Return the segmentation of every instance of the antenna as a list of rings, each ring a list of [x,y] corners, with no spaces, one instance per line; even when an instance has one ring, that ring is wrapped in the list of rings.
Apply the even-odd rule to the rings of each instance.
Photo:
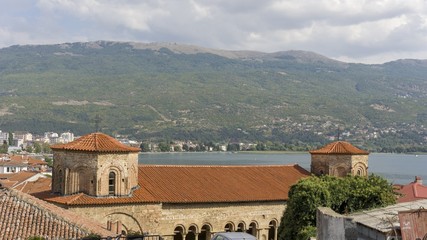
[[[94,119],[95,125],[95,132],[99,132],[101,131],[100,126],[100,122],[101,124],[102,118],[98,115],[100,114],[96,114],[96,115]]]
[[[340,139],[340,136],[341,132],[339,126],[337,129],[337,141],[341,140]]]

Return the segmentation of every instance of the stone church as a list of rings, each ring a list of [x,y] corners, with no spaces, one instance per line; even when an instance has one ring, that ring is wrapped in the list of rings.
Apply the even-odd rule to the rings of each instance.
[[[133,148],[122,144],[115,139],[102,133],[93,133],[81,137],[70,143],[52,146],[54,161],[52,183],[52,192],[39,196],[45,200],[77,213],[90,217],[117,233],[135,231],[152,235],[160,235],[163,239],[209,240],[213,233],[225,231],[242,231],[247,232],[263,240],[277,240],[277,229],[288,199],[288,192],[291,186],[302,178],[310,176],[310,172],[297,165],[207,166],[159,165],[138,165],[139,148]],[[333,174],[341,176],[346,173],[362,175],[367,173],[367,153],[344,142],[340,142],[336,145],[310,152],[312,156],[312,171],[316,174]]]
[[[360,149],[354,146],[347,142],[343,141],[337,141],[327,145],[322,148],[316,150],[310,151],[311,157],[311,173],[318,175],[330,175],[339,177],[343,177],[349,174],[356,176],[368,176],[368,158],[369,152]]]

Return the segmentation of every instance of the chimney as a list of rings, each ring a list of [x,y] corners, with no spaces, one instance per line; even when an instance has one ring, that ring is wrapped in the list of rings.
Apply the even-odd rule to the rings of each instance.
[[[422,178],[420,176],[416,176],[415,179],[414,183],[421,185],[423,184]]]

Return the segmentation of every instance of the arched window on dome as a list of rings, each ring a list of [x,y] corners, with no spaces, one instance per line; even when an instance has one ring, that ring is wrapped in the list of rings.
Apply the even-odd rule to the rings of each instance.
[[[111,171],[109,174],[109,179],[108,183],[109,189],[109,194],[110,196],[114,196],[116,193],[116,176],[115,172]]]

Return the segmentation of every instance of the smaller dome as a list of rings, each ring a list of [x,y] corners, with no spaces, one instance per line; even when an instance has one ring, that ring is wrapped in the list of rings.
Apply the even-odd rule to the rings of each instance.
[[[370,153],[368,152],[360,149],[354,146],[348,142],[342,141],[337,141],[329,144],[319,149],[310,151],[310,154],[323,154],[338,155],[336,154],[343,155],[367,155]]]
[[[131,147],[123,144],[114,138],[103,133],[97,132],[98,133],[93,133],[85,135],[69,143],[63,144],[58,144],[51,146],[51,149],[56,150],[84,151],[95,152],[139,152],[140,150],[139,148]]]

